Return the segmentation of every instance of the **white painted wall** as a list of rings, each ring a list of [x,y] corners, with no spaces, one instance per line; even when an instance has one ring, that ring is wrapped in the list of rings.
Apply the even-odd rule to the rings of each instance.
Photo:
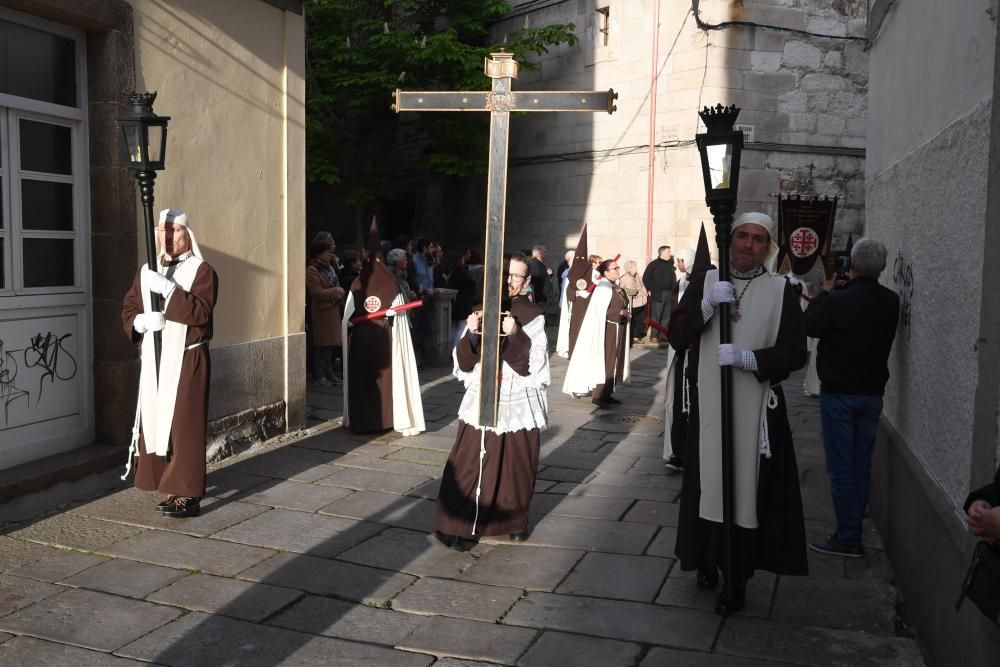
[[[870,125],[866,181],[868,234],[886,242],[891,262],[881,281],[899,292],[910,323],[903,322],[890,360],[891,380],[886,394],[885,415],[954,504],[960,505],[968,491],[975,391],[978,380],[976,347],[983,265],[988,155],[995,37],[995,1],[975,0],[956,4],[925,0],[897,1],[870,52]],[[910,273],[905,279],[897,270]]]

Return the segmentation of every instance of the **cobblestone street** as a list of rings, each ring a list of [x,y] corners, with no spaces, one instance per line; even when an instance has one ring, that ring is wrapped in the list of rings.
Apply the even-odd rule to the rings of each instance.
[[[491,538],[464,554],[431,545],[428,539],[440,473],[455,436],[462,387],[443,368],[424,371],[423,398],[428,432],[412,438],[353,436],[337,425],[342,394],[310,386],[310,429],[299,437],[284,438],[212,466],[201,517],[174,521],[153,512],[159,497],[130,488],[9,529],[0,540],[0,665],[129,665],[432,665],[614,666],[795,664],[800,665],[923,665],[921,651],[897,613],[901,606],[877,532],[868,524],[865,559],[852,560],[809,553],[811,576],[798,578],[759,573],[750,583],[746,610],[726,620],[712,612],[717,593],[697,590],[693,572],[681,572],[673,557],[681,477],[664,469],[661,456],[665,349],[634,348],[632,382],[615,392],[625,405],[609,412],[559,393],[567,362],[553,355],[549,429],[542,436],[542,455],[529,540],[522,544]],[[808,539],[822,539],[832,531],[833,520],[819,432],[818,400],[803,396],[800,373],[785,383],[803,487]]]

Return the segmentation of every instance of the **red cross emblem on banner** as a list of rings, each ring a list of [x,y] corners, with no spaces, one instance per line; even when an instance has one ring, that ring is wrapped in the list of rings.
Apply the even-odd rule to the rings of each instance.
[[[819,238],[815,231],[807,227],[800,227],[792,232],[789,239],[790,249],[793,255],[798,258],[803,258],[808,257],[815,253],[819,246]]]
[[[372,313],[377,312],[381,307],[381,302],[379,298],[375,296],[368,296],[363,303],[363,307],[367,312]]]

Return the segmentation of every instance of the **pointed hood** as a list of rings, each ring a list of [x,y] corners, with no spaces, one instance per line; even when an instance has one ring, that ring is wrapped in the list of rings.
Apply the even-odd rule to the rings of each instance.
[[[395,277],[384,263],[381,254],[381,244],[375,216],[373,216],[368,241],[368,258],[362,268],[361,272],[350,287],[354,293],[355,309],[370,312],[374,312],[388,308],[391,304],[399,291],[399,286]]]
[[[586,289],[593,284],[592,277],[592,268],[589,260],[587,227],[586,223],[581,232],[580,238],[576,249],[574,259],[569,269],[568,278],[570,289]],[[578,282],[584,280],[583,284]]]
[[[711,268],[711,260],[709,247],[704,223],[702,223],[697,246],[693,263],[689,273],[692,277],[696,274],[705,272]]]

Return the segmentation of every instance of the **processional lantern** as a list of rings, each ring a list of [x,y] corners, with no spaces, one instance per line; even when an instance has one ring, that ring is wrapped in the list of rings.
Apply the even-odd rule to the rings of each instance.
[[[743,144],[743,133],[733,127],[741,109],[733,105],[728,107],[718,104],[715,108],[705,107],[699,114],[706,126],[706,132],[695,136],[700,155],[706,195],[706,202],[711,206],[718,203],[731,203],[735,207],[738,193],[740,161]]]
[[[116,119],[116,125],[121,129],[122,143],[127,166],[134,174],[139,187],[144,216],[148,266],[155,271],[157,267],[157,255],[155,235],[156,225],[153,214],[155,172],[165,169],[167,126],[170,118],[154,114],[152,107],[158,93],[132,93],[128,96],[129,113]],[[154,343],[156,366],[158,372],[161,353],[161,341],[160,332],[154,332]],[[162,310],[161,296],[153,292],[151,296],[151,306],[154,311]]]
[[[122,146],[126,153],[128,168],[137,171],[159,171],[165,169],[165,163],[168,117],[160,116],[153,112],[152,106],[157,96],[157,92],[133,93],[129,96],[130,113],[116,119],[117,126],[121,129],[123,142]]]

